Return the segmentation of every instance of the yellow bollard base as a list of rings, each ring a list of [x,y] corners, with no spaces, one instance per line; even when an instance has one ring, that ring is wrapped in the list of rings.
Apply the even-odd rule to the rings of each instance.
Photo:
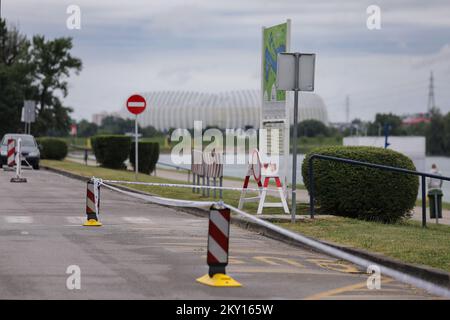
[[[226,274],[218,273],[211,277],[207,274],[195,280],[198,282],[209,286],[220,287],[240,287],[243,285],[238,282]]]
[[[98,221],[94,219],[90,219],[86,221],[83,225],[84,226],[97,226],[95,227],[103,226],[101,225],[103,224]]]

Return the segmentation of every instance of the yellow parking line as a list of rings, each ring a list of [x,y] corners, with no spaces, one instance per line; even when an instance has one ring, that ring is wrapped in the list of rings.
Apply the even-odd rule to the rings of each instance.
[[[306,297],[304,300],[317,300],[329,297],[335,295],[360,289],[365,288],[367,288],[367,281],[366,281],[359,283],[342,287],[322,292]],[[393,279],[386,279],[382,280],[382,284],[385,284],[393,281]]]

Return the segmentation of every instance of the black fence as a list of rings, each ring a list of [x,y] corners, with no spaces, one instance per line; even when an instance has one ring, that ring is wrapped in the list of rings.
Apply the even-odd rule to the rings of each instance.
[[[325,160],[346,163],[346,164],[360,166],[378,169],[387,171],[396,172],[400,174],[408,174],[422,177],[421,178],[422,204],[422,226],[425,227],[426,225],[426,178],[434,178],[446,181],[450,181],[450,177],[449,177],[411,170],[389,166],[365,162],[355,160],[336,157],[317,154],[313,154],[309,159],[309,182],[310,188],[309,192],[310,198],[310,217],[313,218],[315,213],[314,200],[315,196],[314,191],[313,160]]]

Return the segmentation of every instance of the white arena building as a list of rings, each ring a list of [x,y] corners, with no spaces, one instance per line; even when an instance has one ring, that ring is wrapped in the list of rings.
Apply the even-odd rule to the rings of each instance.
[[[259,90],[243,90],[241,91],[233,91],[214,94],[196,92],[170,91],[161,91],[142,93],[147,101],[147,108],[139,117],[139,123],[141,127],[152,126],[159,130],[163,131],[173,128],[192,128],[194,121],[199,120],[203,121],[203,127],[234,128],[243,128],[248,127],[259,128],[260,122],[260,110],[261,102]],[[300,96],[299,121],[311,119],[315,119],[327,124],[328,120],[327,109],[321,97],[313,93],[301,92]],[[291,124],[293,121],[293,100],[289,98]],[[131,118],[130,114],[125,108],[119,113],[125,118]]]

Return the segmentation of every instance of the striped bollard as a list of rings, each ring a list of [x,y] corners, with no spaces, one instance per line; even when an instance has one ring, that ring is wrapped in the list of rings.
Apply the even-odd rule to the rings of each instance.
[[[209,273],[197,279],[197,281],[208,286],[223,287],[240,287],[241,284],[226,274],[225,269],[228,263],[229,240],[230,220],[230,209],[224,207],[215,203],[210,209],[209,220],[207,258],[207,263],[209,267]]]
[[[14,147],[15,151],[16,151],[14,163],[16,166],[16,175],[10,179],[10,182],[15,183],[26,183],[27,179],[21,176],[21,166],[22,158],[21,147],[22,143],[21,142],[21,138],[18,138],[16,143]]]
[[[98,217],[100,204],[100,185],[96,185],[96,184],[92,179],[87,182],[86,205],[86,213],[87,219],[83,226],[102,226],[102,223],[100,222]]]
[[[11,168],[15,165],[15,140],[13,139],[8,139],[7,146],[7,166]]]

